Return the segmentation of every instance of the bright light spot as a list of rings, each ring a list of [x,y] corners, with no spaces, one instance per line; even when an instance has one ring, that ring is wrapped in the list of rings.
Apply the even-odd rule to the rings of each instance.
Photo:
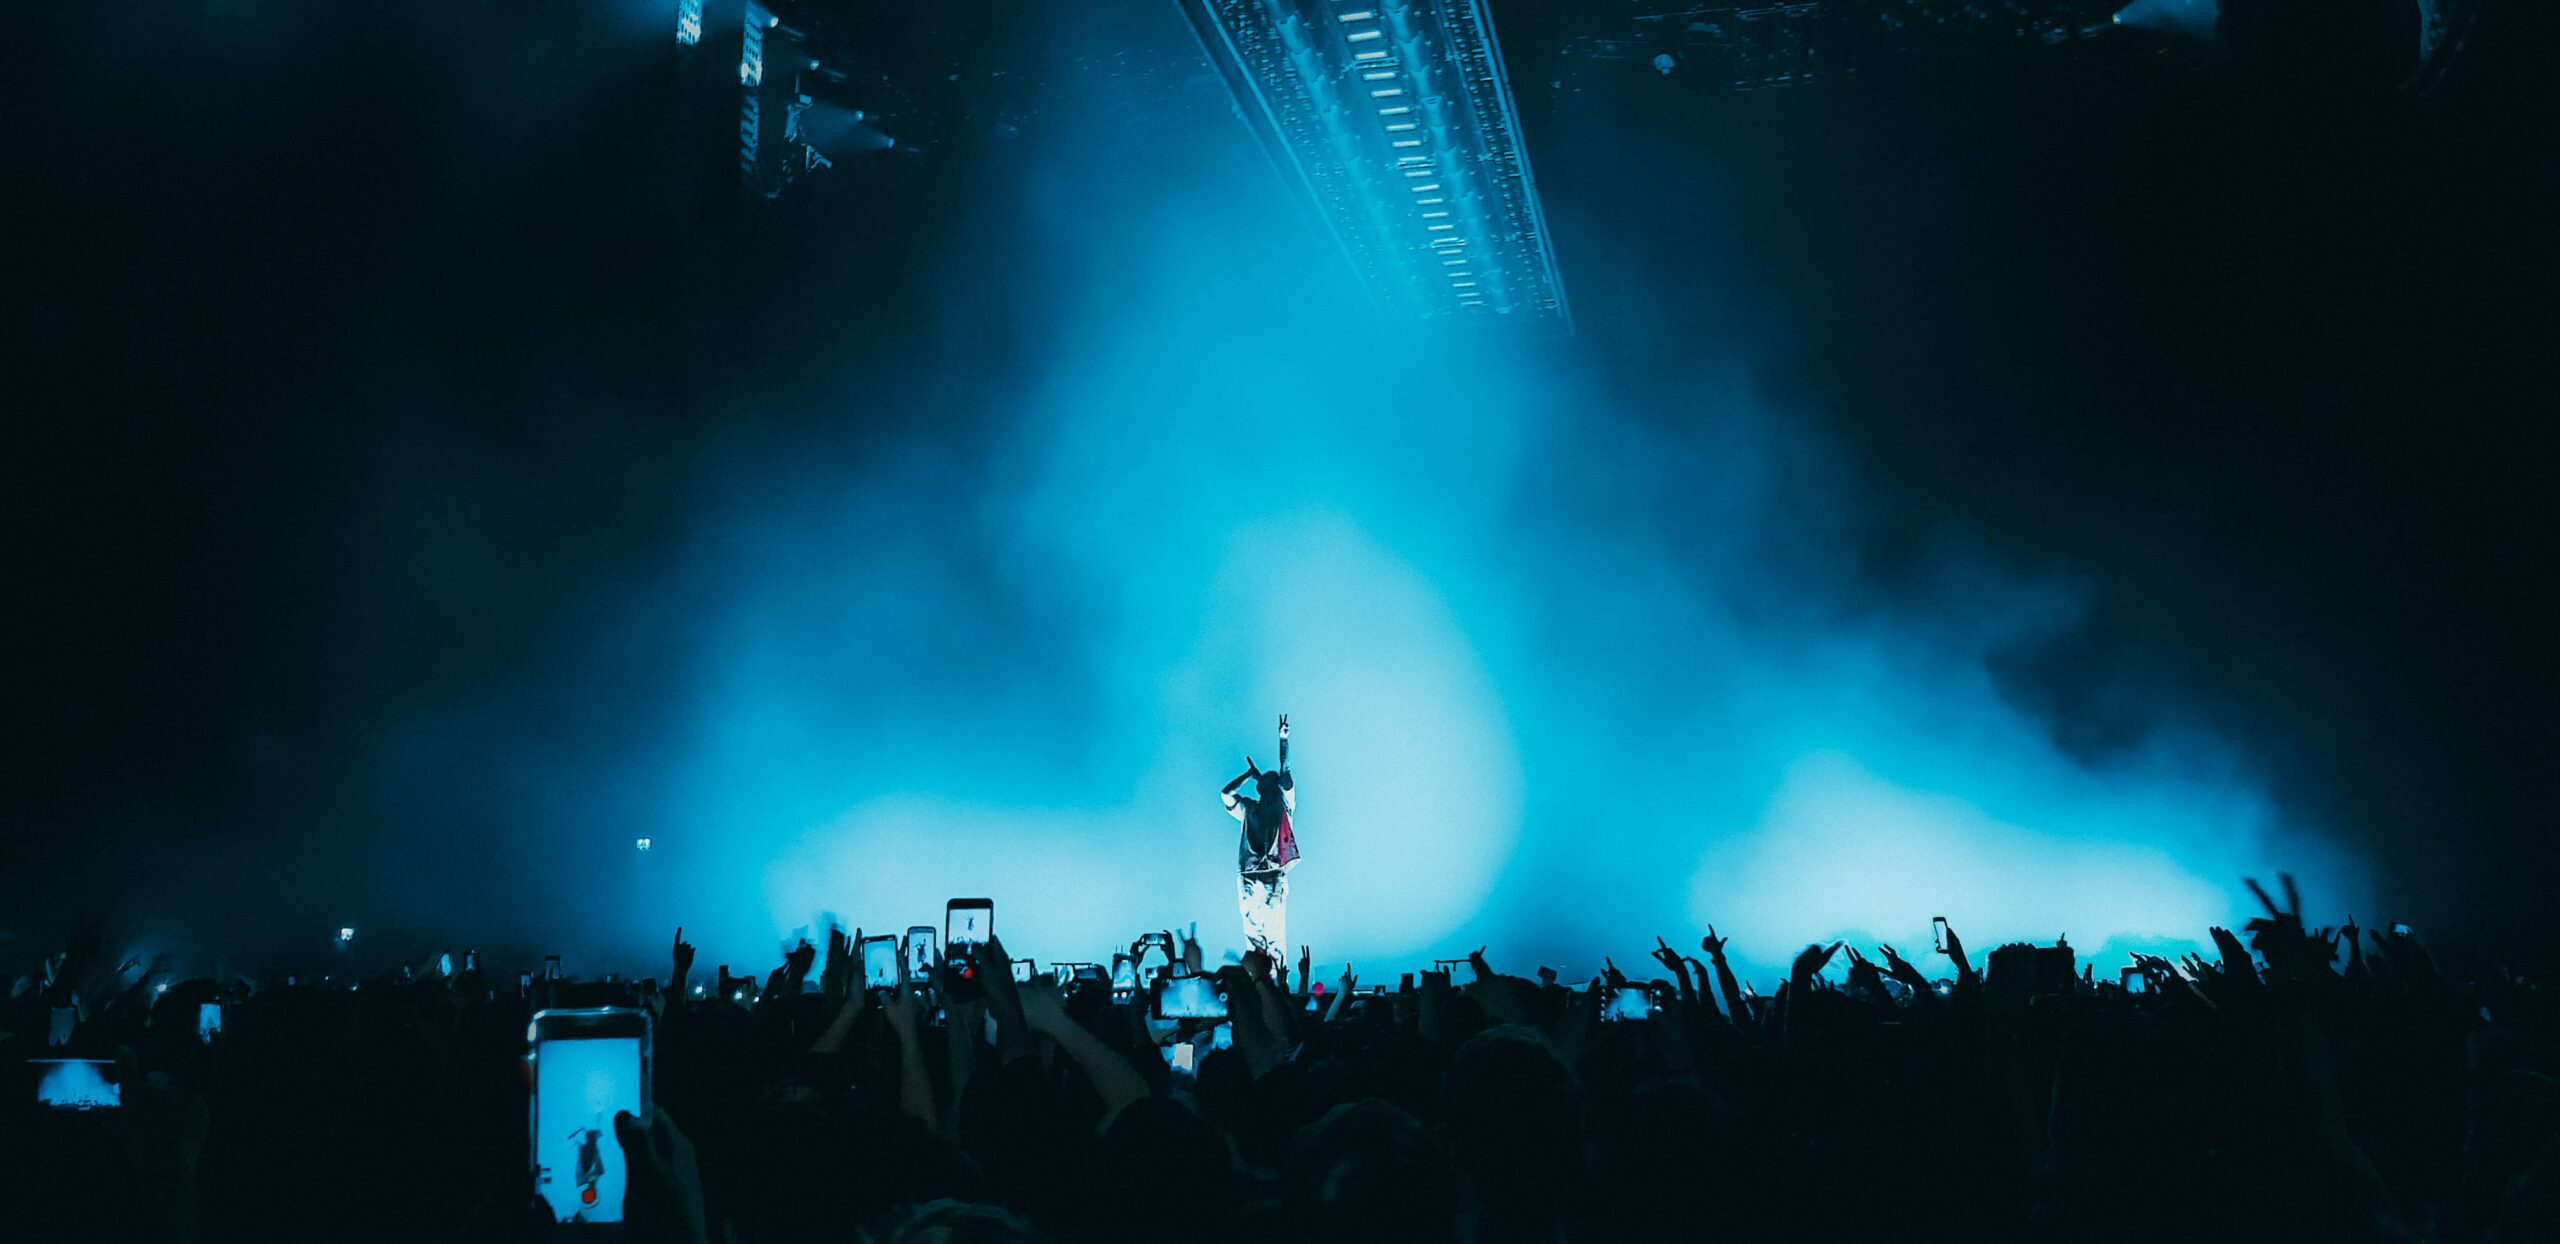
[[[338,939],[341,943],[350,942],[355,935],[355,929],[351,927],[341,927],[338,931]]]
[[[652,849],[652,839],[647,836],[642,836],[635,839],[635,847],[638,851],[646,852]]]
[[[2128,950],[2193,949],[2209,926],[2236,924],[2231,878],[2200,876],[2154,832],[2131,832],[2136,824],[2194,815],[2196,823],[2221,825],[2235,868],[2252,868],[2243,845],[2266,826],[2267,809],[2223,804],[2218,797],[2197,791],[2193,807],[2175,793],[2135,792],[2093,780],[2084,788],[2066,774],[2052,824],[2032,827],[2000,818],[1962,796],[1896,785],[1841,752],[1816,752],[1788,766],[1757,827],[1712,846],[1691,880],[1691,919],[1731,926],[1745,958],[1763,965],[1782,964],[1807,943],[1836,938],[1928,947],[1932,915],[1945,915],[1970,946],[1986,948],[2017,939],[2049,944],[2066,933],[2083,960],[2113,971]],[[2325,904],[2350,897],[2333,893],[2311,895]]]
[[[1354,42],[1362,42],[1382,38],[1382,32],[1372,29],[1350,33],[1347,41]]]

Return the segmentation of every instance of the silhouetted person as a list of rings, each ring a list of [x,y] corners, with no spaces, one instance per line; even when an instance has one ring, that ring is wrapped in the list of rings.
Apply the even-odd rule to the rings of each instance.
[[[578,1146],[574,1176],[582,1208],[595,1206],[598,1197],[596,1185],[601,1181],[605,1172],[600,1148],[601,1128],[582,1128],[571,1132],[571,1138],[577,1140]],[[578,1213],[583,1217],[583,1208]]]
[[[1242,824],[1239,851],[1239,907],[1248,946],[1269,956],[1276,963],[1286,963],[1286,924],[1287,871],[1299,857],[1293,832],[1294,784],[1288,769],[1288,723],[1285,714],[1279,720],[1280,768],[1263,772],[1248,754],[1246,770],[1224,786],[1219,795],[1229,813]],[[1253,797],[1239,796],[1238,791],[1248,779],[1256,783]]]

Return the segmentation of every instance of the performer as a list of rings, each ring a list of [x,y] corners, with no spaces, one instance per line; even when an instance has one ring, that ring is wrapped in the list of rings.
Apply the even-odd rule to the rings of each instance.
[[[1246,770],[1224,786],[1219,796],[1230,815],[1241,823],[1238,894],[1244,931],[1249,946],[1270,956],[1275,963],[1286,963],[1285,909],[1288,871],[1299,858],[1291,821],[1295,805],[1294,784],[1288,769],[1289,724],[1285,714],[1279,718],[1279,769],[1263,772],[1248,754]],[[1238,796],[1239,788],[1250,779],[1257,785],[1253,798]]]
[[[597,1187],[605,1173],[600,1150],[601,1127],[574,1129],[569,1138],[579,1142],[574,1176],[582,1206],[593,1207],[598,1201]],[[578,1215],[582,1221],[585,1210],[581,1209]]]

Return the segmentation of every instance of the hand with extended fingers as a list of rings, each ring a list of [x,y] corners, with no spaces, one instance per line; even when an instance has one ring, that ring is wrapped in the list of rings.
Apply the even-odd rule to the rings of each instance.
[[[1791,979],[1810,979],[1819,974],[1845,945],[1844,941],[1836,941],[1827,946],[1818,943],[1809,945],[1795,959],[1792,966]]]

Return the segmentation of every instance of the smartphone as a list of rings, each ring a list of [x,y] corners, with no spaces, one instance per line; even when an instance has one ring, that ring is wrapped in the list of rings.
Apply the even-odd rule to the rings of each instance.
[[[1932,921],[1933,948],[1939,953],[1944,954],[1947,950],[1948,922],[1944,916],[1935,916]]]
[[[1053,985],[1062,989],[1071,987],[1077,976],[1078,969],[1087,965],[1059,963],[1051,965],[1050,976]]]
[[[1135,965],[1128,955],[1121,953],[1114,953],[1111,971],[1111,987],[1115,993],[1124,993],[1133,992],[1138,984]]]
[[[618,1008],[537,1011],[528,1025],[529,1058],[533,1073],[532,1127],[536,1193],[558,1223],[621,1223],[626,1174],[622,1149],[613,1133],[613,1118],[622,1111],[645,1119],[650,1096],[651,1026],[645,1010]]]
[[[2391,926],[2391,932],[2397,936],[2412,936],[2412,930],[2408,924],[2403,922],[2394,922]]]
[[[438,966],[440,976],[447,978],[453,977],[454,972],[454,965],[452,955],[448,952],[440,954]]]
[[[2120,974],[2121,987],[2128,994],[2141,994],[2149,992],[2150,984],[2148,976],[2137,967],[2126,967]]]
[[[862,938],[859,948],[866,989],[894,989],[899,985],[901,978],[899,939],[890,935]]]
[[[1018,983],[1029,983],[1034,979],[1035,965],[1031,960],[1013,960],[1010,965],[1012,979]]]
[[[1435,959],[1433,971],[1447,974],[1454,974],[1460,969],[1470,967],[1470,962],[1465,959]]]
[[[1228,1015],[1227,1001],[1217,989],[1214,978],[1198,976],[1177,977],[1163,974],[1155,980],[1151,988],[1151,1014],[1158,1019],[1222,1019]]]
[[[930,983],[935,965],[936,934],[932,926],[910,926],[904,935],[904,963],[907,979],[912,983],[923,985]]]
[[[72,1059],[35,1059],[28,1064],[37,1072],[36,1098],[39,1104],[59,1109],[86,1110],[113,1108],[121,1105],[120,1086],[116,1081],[114,1064],[108,1060]]]
[[[199,1004],[197,1030],[200,1042],[209,1045],[221,1032],[223,1020],[223,1005],[218,1002],[204,1002]]]
[[[1629,984],[1612,988],[1604,999],[1600,1018],[1604,1022],[1623,1022],[1649,1020],[1654,1017],[1658,1007],[1657,999],[1648,985]]]
[[[1178,1075],[1187,1076],[1196,1073],[1195,1046],[1188,1042],[1178,1042],[1162,1047],[1163,1054],[1171,1071]]]
[[[1409,972],[1401,974],[1398,990],[1399,993],[1409,993],[1413,992],[1416,982],[1415,974]]]
[[[531,972],[524,972],[519,975],[519,986],[520,992],[526,992],[530,990],[533,978]]]
[[[545,955],[543,970],[543,978],[547,981],[556,981],[561,979],[561,957],[557,954]]]
[[[993,933],[993,904],[990,898],[955,898],[947,902],[943,941],[951,957],[965,957],[989,940]]]

